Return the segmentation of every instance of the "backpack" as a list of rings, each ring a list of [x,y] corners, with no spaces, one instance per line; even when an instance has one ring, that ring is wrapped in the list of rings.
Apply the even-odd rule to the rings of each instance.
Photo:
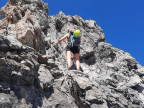
[[[66,45],[74,47],[73,46],[79,47],[80,45],[80,37],[75,37],[73,36],[73,32],[70,32],[69,37],[68,44]]]

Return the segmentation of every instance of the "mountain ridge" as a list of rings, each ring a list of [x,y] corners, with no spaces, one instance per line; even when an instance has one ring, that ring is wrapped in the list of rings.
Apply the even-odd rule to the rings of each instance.
[[[144,86],[143,82],[144,68],[129,54],[123,51],[113,47],[105,41],[105,36],[102,29],[92,20],[88,20],[84,21],[80,16],[67,16],[61,12],[55,16],[48,16],[48,5],[40,0],[10,0],[0,11],[2,16],[2,20],[0,20],[0,75],[0,94],[2,98],[0,98],[0,107],[6,107],[10,108],[13,107],[17,108],[21,107],[36,108],[40,107],[43,108],[129,108],[136,107],[140,108],[144,107],[144,96],[143,92]],[[64,48],[65,42],[63,42],[57,46],[55,44],[67,31],[72,28],[81,30],[82,40],[80,55],[81,68],[83,69],[83,72],[77,72],[74,70],[71,71],[67,70],[66,61],[66,57]],[[73,69],[75,69],[74,61],[72,61],[73,65]]]

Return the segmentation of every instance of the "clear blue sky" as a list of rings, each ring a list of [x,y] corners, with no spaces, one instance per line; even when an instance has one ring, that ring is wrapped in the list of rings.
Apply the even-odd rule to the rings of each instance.
[[[77,15],[81,16],[84,20],[95,20],[98,25],[104,30],[104,35],[105,33],[107,43],[113,44],[112,45],[112,46],[120,49],[131,54],[140,64],[144,66],[144,16],[144,0],[42,0],[47,3],[48,3],[49,7],[49,15],[55,15],[59,13],[59,10],[63,12],[67,15]],[[8,0],[0,0],[0,7],[4,6]]]

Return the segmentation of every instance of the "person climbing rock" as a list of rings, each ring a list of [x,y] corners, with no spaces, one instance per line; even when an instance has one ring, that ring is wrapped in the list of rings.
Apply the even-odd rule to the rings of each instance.
[[[65,35],[65,36],[58,40],[57,45],[63,41],[63,40],[67,38],[66,46],[66,50],[67,62],[68,68],[70,71],[71,67],[71,54],[72,52],[75,58],[75,62],[77,70],[80,71],[80,63],[79,59],[80,47],[81,38],[80,34],[80,30],[70,29],[69,32],[70,33]]]

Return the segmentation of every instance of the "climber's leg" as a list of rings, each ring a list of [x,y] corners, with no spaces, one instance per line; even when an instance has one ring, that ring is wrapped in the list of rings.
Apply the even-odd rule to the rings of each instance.
[[[71,67],[71,51],[67,51],[66,53],[67,59],[67,61],[68,69],[72,68]]]
[[[74,54],[76,67],[79,72],[80,69],[80,64],[79,57],[79,53],[76,53]]]

